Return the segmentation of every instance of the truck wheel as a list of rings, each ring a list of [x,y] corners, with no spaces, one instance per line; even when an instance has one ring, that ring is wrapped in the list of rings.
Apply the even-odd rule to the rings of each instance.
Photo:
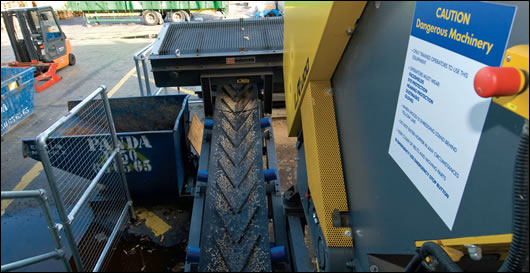
[[[145,24],[150,26],[158,24],[159,18],[154,11],[150,10],[143,12],[143,17]]]
[[[156,14],[158,18],[158,22],[157,24],[159,25],[164,23],[164,20],[162,14],[159,12],[155,11],[155,15]]]
[[[186,21],[190,21],[190,16],[186,11],[182,10],[178,12],[182,14],[181,15],[185,18]]]
[[[184,21],[186,18],[180,11],[170,12],[170,21],[174,23]]]
[[[76,64],[76,58],[74,54],[70,53],[68,57],[69,59],[69,65],[72,66]]]

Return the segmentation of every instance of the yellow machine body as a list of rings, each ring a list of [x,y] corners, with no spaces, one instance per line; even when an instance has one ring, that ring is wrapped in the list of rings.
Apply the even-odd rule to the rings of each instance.
[[[349,39],[355,28],[355,24],[364,9],[366,2],[318,1],[305,2],[295,1],[287,1],[285,4],[284,43],[283,72],[284,70],[285,97],[289,135],[296,137],[301,128],[301,116],[300,107],[309,81],[326,81],[330,80]]]
[[[526,89],[522,91],[518,94],[513,96],[505,97],[498,97],[493,99],[494,102],[519,115],[525,118],[525,119],[529,119],[529,88],[527,83]],[[521,69],[529,73],[529,45],[517,45],[506,50],[505,58],[503,62],[503,67],[513,67]]]
[[[349,208],[343,168],[354,166],[358,162],[341,156],[340,146],[335,107],[344,114],[345,104],[336,103],[331,79],[355,30],[356,24],[365,8],[370,10],[366,2],[311,2],[285,1],[284,49],[283,66],[288,129],[289,136],[296,137],[303,133],[303,140],[307,178],[307,183],[317,216],[319,225],[327,247],[335,249],[353,247],[353,232],[350,227],[335,227],[332,216],[334,209],[345,213]],[[472,244],[481,247],[484,254],[500,254],[500,261],[505,259],[512,241],[513,234],[476,236],[471,231],[460,238],[451,238],[451,235],[418,236],[406,242],[411,247],[420,247],[426,242],[434,242],[441,246],[454,261],[459,261],[463,256],[468,255],[468,249]],[[528,83],[526,89],[515,96],[493,98],[494,102],[524,118],[529,119],[528,96]],[[529,72],[528,45],[517,45],[506,50],[503,66],[515,67]],[[344,95],[344,85],[352,82],[343,80],[351,75],[344,73],[345,67],[351,68],[354,54],[350,50],[343,55],[351,61],[342,64],[338,74],[340,79],[334,78],[334,84],[343,84],[342,96],[346,98],[356,97]],[[351,144],[344,152],[357,153],[350,148],[359,146]],[[348,186],[350,202],[352,199],[351,179]],[[414,8],[414,4],[408,3],[403,5],[404,9]],[[364,247],[362,243],[357,243],[357,249]],[[371,244],[380,247],[372,238]],[[362,19],[361,25],[371,21]],[[373,47],[373,40],[365,43]],[[361,212],[363,207],[353,207]],[[363,44],[365,54],[368,46]],[[386,157],[387,153],[376,156]],[[359,124],[368,124],[363,120]],[[376,10],[381,5],[375,4]],[[393,86],[388,89],[399,89]],[[379,180],[373,183],[384,183]],[[347,92],[355,92],[348,88]],[[380,62],[376,65],[386,65]],[[489,233],[475,233],[480,235]]]
[[[308,168],[308,183],[312,198],[326,242],[329,247],[351,247],[353,244],[350,227],[334,227],[332,221],[332,212],[336,209],[340,211],[348,210],[334,108],[333,99],[330,80],[350,37],[354,30],[355,23],[362,13],[366,2],[317,2],[286,2],[285,7],[284,54],[284,78],[286,94],[286,104],[289,135],[296,136],[303,128],[306,151],[306,160]]]
[[[416,247],[420,247],[427,242],[434,242],[441,246],[455,262],[460,261],[461,257],[466,253],[467,246],[474,245],[480,246],[484,254],[492,253],[497,254],[501,254],[502,256],[506,256],[513,238],[513,234],[502,234],[500,235],[494,235],[470,237],[458,238],[444,239],[421,241],[416,241]]]
[[[348,211],[348,209],[338,137],[334,111],[333,97],[328,91],[331,87],[329,81],[311,81],[308,85],[304,99],[301,104],[302,124],[306,154],[308,184],[315,207],[326,242],[330,247],[352,247],[351,227],[333,227],[332,212],[336,209],[340,211]]]

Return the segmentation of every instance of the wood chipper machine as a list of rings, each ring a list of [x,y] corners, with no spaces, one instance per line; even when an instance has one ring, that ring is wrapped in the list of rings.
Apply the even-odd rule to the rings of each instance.
[[[310,237],[318,271],[446,271],[479,270],[528,271],[528,2],[515,4],[440,2],[293,2],[286,2],[284,18],[164,25],[150,58],[157,86],[202,85],[206,121],[188,244],[186,271],[234,271],[307,270],[307,253],[303,238]],[[277,191],[276,164],[272,132],[261,118],[271,111],[269,98],[278,74],[283,74],[289,136],[298,138],[297,184],[283,193]],[[282,48],[276,46],[283,39]]]
[[[528,64],[528,3],[460,2],[404,2],[286,1],[284,17],[164,24],[148,56],[157,87],[200,86],[205,120],[200,151],[188,166],[179,164],[183,180],[173,179],[171,198],[192,197],[191,218],[181,270],[188,272],[237,271],[352,271],[372,272],[389,271],[528,271],[528,137],[529,133]],[[67,233],[77,268],[100,270],[122,223],[133,217],[131,195],[142,195],[157,184],[141,184],[154,174],[140,177],[137,173],[159,167],[149,157],[170,158],[170,165],[182,162],[181,151],[187,151],[188,98],[156,97],[148,107],[140,108],[141,98],[120,98],[108,103],[103,86],[81,103],[72,103],[71,112],[34,140],[25,142],[24,153],[42,161],[48,177],[54,167],[67,188],[72,185],[70,177],[86,179],[87,190],[78,203],[66,204],[61,227],[68,231],[73,218],[86,210],[96,231],[106,229],[105,240],[93,240],[90,232]],[[284,90],[289,137],[296,137],[297,165],[296,183],[282,193],[270,114],[274,90]],[[145,117],[129,118],[138,109],[151,118],[153,109],[176,114],[162,129],[170,144],[157,149],[164,153],[149,151],[159,134],[146,126],[158,123]],[[93,168],[69,167],[72,161],[63,159],[74,146],[80,163],[94,162]],[[103,251],[99,259],[82,257],[91,244],[98,241]],[[111,202],[116,204],[114,211],[98,209]],[[175,168],[160,169],[164,176]],[[78,247],[76,238],[87,238]],[[81,210],[83,204],[89,204],[91,209]],[[53,254],[61,259],[70,255]],[[10,198],[19,193],[6,193]]]

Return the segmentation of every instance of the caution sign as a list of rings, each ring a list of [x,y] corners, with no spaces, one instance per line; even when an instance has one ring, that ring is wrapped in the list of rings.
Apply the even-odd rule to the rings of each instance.
[[[473,86],[474,74],[484,66],[501,66],[514,17],[517,7],[481,2],[417,2],[413,20],[389,149],[389,154],[404,172],[448,227],[452,229],[471,168],[491,99],[480,98],[475,92]]]

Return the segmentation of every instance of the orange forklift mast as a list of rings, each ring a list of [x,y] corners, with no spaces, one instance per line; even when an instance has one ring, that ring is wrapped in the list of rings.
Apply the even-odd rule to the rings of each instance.
[[[27,8],[11,9],[2,13],[6,29],[17,61],[1,64],[13,67],[26,67],[31,66],[36,67],[35,75],[36,79],[35,83],[36,91],[39,93],[62,79],[56,73],[56,71],[66,66],[75,64],[75,57],[72,53],[70,42],[60,27],[52,7],[35,7],[33,8]]]

